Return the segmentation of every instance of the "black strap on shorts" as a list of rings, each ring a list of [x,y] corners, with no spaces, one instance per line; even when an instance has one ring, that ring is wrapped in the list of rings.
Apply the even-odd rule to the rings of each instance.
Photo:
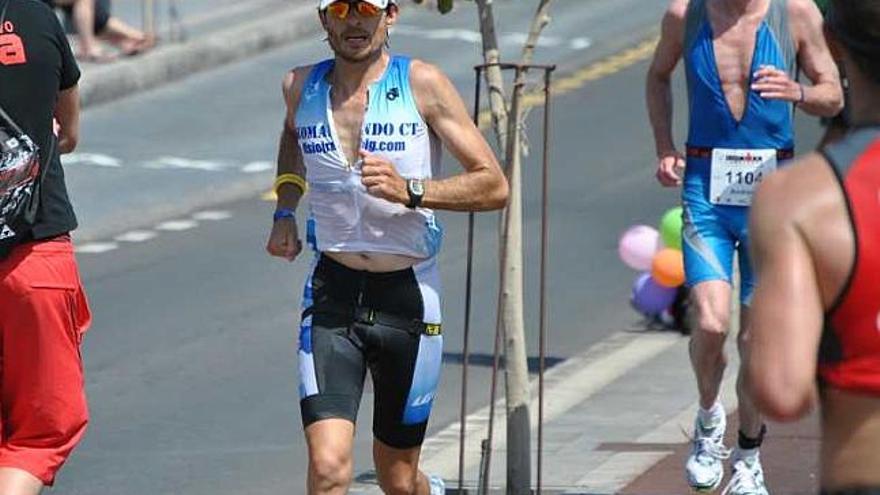
[[[436,336],[442,333],[440,324],[429,324],[417,319],[403,317],[361,306],[355,306],[333,301],[321,302],[318,308],[310,308],[313,313],[328,313],[352,318],[356,322],[367,325],[381,325],[403,330],[414,335],[421,335]]]
[[[686,153],[687,157],[696,158],[702,158],[707,159],[712,158],[713,150],[715,148],[709,147],[687,146],[686,149]],[[777,160],[781,161],[786,160],[794,159],[794,148],[788,148],[786,149],[777,149]]]

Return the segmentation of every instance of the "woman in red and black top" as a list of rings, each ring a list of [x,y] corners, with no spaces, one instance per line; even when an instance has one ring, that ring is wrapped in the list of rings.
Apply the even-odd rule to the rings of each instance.
[[[750,227],[758,275],[758,286],[753,309],[753,331],[748,368],[760,409],[772,419],[795,420],[808,412],[818,397],[822,405],[822,491],[829,494],[880,494],[880,0],[833,0],[825,26],[832,50],[849,75],[852,131],[839,142],[804,158],[795,165],[771,176],[760,189],[753,205]]]

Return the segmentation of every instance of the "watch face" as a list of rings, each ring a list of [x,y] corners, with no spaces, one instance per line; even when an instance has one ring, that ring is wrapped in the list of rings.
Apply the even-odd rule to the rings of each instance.
[[[423,180],[419,179],[412,179],[410,182],[410,189],[413,194],[419,196],[424,195],[424,184]]]

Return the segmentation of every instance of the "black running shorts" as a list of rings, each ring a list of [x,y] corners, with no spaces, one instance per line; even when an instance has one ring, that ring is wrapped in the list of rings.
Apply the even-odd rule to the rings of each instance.
[[[301,410],[304,427],[322,419],[340,418],[355,422],[362,393],[366,371],[370,372],[374,388],[373,432],[377,439],[394,448],[407,449],[422,444],[440,373],[442,354],[442,337],[440,330],[439,278],[434,258],[404,270],[385,273],[372,273],[353,270],[319,254],[304,291],[299,353]]]

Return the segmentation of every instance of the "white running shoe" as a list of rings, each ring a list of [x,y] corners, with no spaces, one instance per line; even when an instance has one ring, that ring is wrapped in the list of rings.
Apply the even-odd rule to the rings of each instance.
[[[445,495],[446,493],[445,483],[443,479],[438,476],[434,475],[427,476],[428,480],[430,489],[430,495]]]
[[[769,495],[765,482],[759,457],[756,453],[756,455],[740,459],[735,459],[732,469],[732,476],[730,481],[722,493],[722,495]]]
[[[710,492],[715,490],[720,486],[724,473],[723,460],[730,457],[731,451],[724,446],[723,439],[726,427],[726,417],[722,414],[715,425],[711,427],[704,427],[698,417],[695,422],[694,435],[691,441],[691,452],[686,462],[685,468],[687,482],[692,489],[701,492]]]

